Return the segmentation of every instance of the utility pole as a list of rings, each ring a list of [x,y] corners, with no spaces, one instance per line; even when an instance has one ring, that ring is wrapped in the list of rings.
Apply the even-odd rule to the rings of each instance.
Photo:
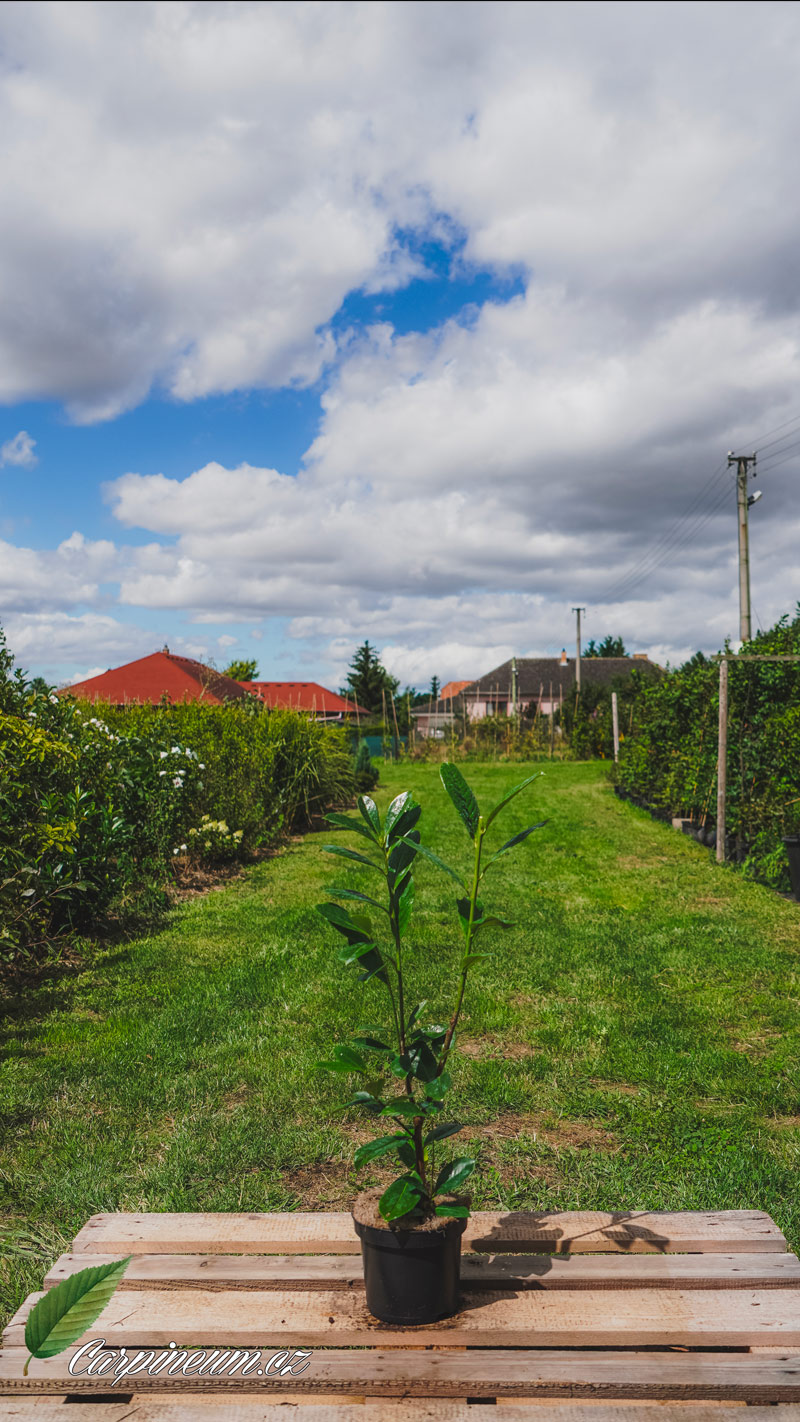
[[[586,607],[573,607],[572,611],[576,613],[577,617],[576,652],[576,687],[579,694],[581,687],[581,614],[586,612]]]
[[[726,837],[727,763],[728,680],[728,658],[724,654],[720,661],[719,676],[718,747],[717,783],[716,846],[716,862],[725,863]]]
[[[614,750],[614,760],[616,764],[619,759],[619,732],[618,709],[618,700],[616,691],[611,693],[612,710],[613,742]]]
[[[740,623],[739,634],[741,642],[749,642],[751,637],[750,578],[749,553],[749,534],[748,511],[756,496],[747,496],[747,481],[749,466],[756,464],[756,454],[737,455],[730,451],[728,455],[728,466],[736,465],[737,491]]]

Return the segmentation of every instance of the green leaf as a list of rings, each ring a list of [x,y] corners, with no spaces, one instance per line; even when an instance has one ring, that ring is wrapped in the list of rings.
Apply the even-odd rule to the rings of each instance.
[[[375,1097],[372,1093],[365,1091],[357,1091],[346,1105],[346,1107],[360,1106],[374,1113],[381,1110],[384,1103],[380,1099]]]
[[[434,853],[421,844],[415,845],[416,851],[446,873],[461,887],[462,891],[466,892],[466,888],[462,879],[457,873]],[[405,838],[398,842],[407,843],[410,842]]]
[[[423,813],[421,806],[412,804],[400,817],[395,823],[391,831],[390,842],[395,842],[400,838],[411,833]]]
[[[362,1072],[366,1070],[366,1064],[362,1055],[349,1046],[343,1045],[336,1045],[333,1050],[334,1059],[345,1063],[351,1071],[355,1071]]]
[[[375,899],[358,891],[347,888],[340,888],[336,886],[331,886],[327,891],[336,897],[350,901],[356,901],[369,904],[378,909],[385,914],[388,910]]]
[[[471,901],[469,897],[457,899],[456,904],[460,925],[464,934],[465,938],[469,936],[469,920]],[[476,899],[475,903],[473,923],[473,930],[478,926],[482,918],[483,912],[483,906],[480,899]]]
[[[545,826],[549,822],[546,820],[535,824],[508,840],[492,857],[487,867],[518,844],[522,842],[531,834],[536,830]]]
[[[380,867],[373,861],[367,857],[359,853],[340,846],[326,845],[322,846],[323,851],[367,866],[378,872],[381,872]]]
[[[402,879],[407,873],[413,863],[419,848],[419,831],[414,831],[405,839],[398,839],[394,845],[388,857],[389,881],[391,888],[397,889]]]
[[[426,1146],[438,1140],[444,1139],[461,1131],[464,1128],[460,1122],[449,1122],[438,1126],[428,1133],[424,1138]]]
[[[422,1195],[422,1191],[419,1185],[412,1180],[402,1177],[392,1183],[382,1195],[379,1202],[379,1212],[388,1223],[409,1213],[418,1203]]]
[[[53,1357],[72,1345],[92,1326],[111,1299],[132,1256],[121,1260],[80,1270],[47,1292],[34,1307],[28,1317],[25,1329],[25,1344],[31,1356],[42,1359]]]
[[[353,1039],[355,1045],[365,1050],[377,1053],[391,1053],[393,1048],[379,1039],[372,1036],[356,1036]]]
[[[428,1082],[425,1089],[427,1098],[434,1100],[442,1100],[445,1095],[451,1086],[451,1076],[445,1071],[433,1080]]]
[[[405,1142],[408,1138],[407,1134],[398,1132],[390,1136],[379,1137],[370,1142],[364,1144],[357,1149],[354,1155],[354,1165],[358,1168],[396,1149],[399,1144]]]
[[[372,941],[373,936],[370,921],[364,914],[351,914],[346,908],[334,903],[324,903],[316,906],[319,913],[338,931],[348,938],[351,943]]]
[[[476,798],[456,765],[449,762],[443,762],[440,771],[441,780],[465,827],[469,836],[473,841],[477,835],[480,815]]]
[[[433,1194],[437,1195],[446,1191],[453,1192],[462,1186],[476,1168],[476,1162],[473,1158],[463,1157],[454,1160],[445,1165],[439,1173],[434,1189]]]
[[[390,804],[386,812],[384,820],[384,831],[387,841],[390,839],[392,831],[407,809],[413,806],[413,798],[410,791],[406,791],[397,796]]]
[[[409,877],[397,899],[397,922],[400,935],[404,936],[410,921],[414,898],[414,882]]]
[[[542,776],[544,772],[537,772],[514,787],[503,797],[488,815],[486,818],[486,823],[487,829],[498,815],[505,807],[512,800],[524,789],[536,779]]]
[[[434,1212],[436,1216],[444,1217],[469,1218],[469,1209],[466,1205],[448,1204],[445,1204],[434,1207]]]
[[[413,1075],[422,1082],[431,1082],[437,1077],[439,1061],[424,1037],[415,1043],[408,1053],[412,1066]]]
[[[358,975],[358,980],[365,983],[373,977],[378,976],[382,982],[388,985],[388,977],[381,953],[376,947],[371,946],[369,952],[361,955],[361,961],[364,971]]]
[[[462,969],[467,969],[481,961],[488,960],[491,955],[484,952],[475,952],[466,955],[463,960],[462,965]]]
[[[427,1000],[424,1000],[416,1005],[412,1011],[409,1017],[406,1029],[407,1034],[411,1033],[421,1013],[427,1004]]]
[[[391,1100],[385,1104],[382,1115],[387,1116],[400,1116],[404,1118],[412,1119],[423,1114],[420,1103],[409,1097],[405,1096]]]
[[[363,817],[367,824],[374,832],[376,836],[380,836],[381,828],[380,816],[376,806],[372,799],[367,795],[363,795],[358,798],[358,807]]]
[[[338,956],[340,961],[349,966],[357,962],[371,952],[377,952],[376,944],[369,942],[357,942],[355,943],[350,943],[341,949]]]
[[[325,815],[326,821],[333,825],[357,834],[367,839],[372,843],[376,843],[376,836],[373,831],[354,818],[336,813],[329,813]]]
[[[397,1147],[397,1155],[404,1165],[413,1170],[416,1165],[416,1154],[413,1145],[409,1141]]]
[[[328,902],[316,905],[317,912],[335,927],[340,930],[345,929],[349,932],[354,931],[356,926],[348,910],[337,904]]]

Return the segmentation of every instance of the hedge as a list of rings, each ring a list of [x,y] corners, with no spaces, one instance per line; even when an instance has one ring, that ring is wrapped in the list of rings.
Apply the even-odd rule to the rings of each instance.
[[[729,688],[726,827],[729,837],[727,852],[751,876],[785,891],[790,887],[782,836],[800,831],[800,664],[729,660]],[[698,654],[684,666],[639,689],[633,709],[631,732],[624,741],[616,777],[620,790],[660,813],[716,825],[716,800],[719,687],[719,663]],[[741,655],[800,655],[800,605],[793,621],[786,614],[770,631],[760,633],[741,648]]]
[[[0,964],[33,954],[64,933],[92,930],[107,916],[152,915],[166,904],[165,888],[180,864],[241,859],[311,819],[314,813],[352,798],[355,790],[355,769],[347,731],[315,722],[294,711],[268,709],[253,698],[220,706],[196,703],[118,708],[83,702],[26,678],[16,670],[0,629]]]

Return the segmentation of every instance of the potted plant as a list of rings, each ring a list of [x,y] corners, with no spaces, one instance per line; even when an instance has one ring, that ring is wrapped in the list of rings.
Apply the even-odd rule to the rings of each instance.
[[[461,1239],[469,1213],[469,1200],[461,1193],[477,1162],[466,1156],[440,1160],[441,1144],[463,1128],[444,1107],[452,1083],[448,1068],[470,971],[487,955],[476,948],[479,937],[489,926],[508,926],[508,922],[488,912],[479,894],[484,876],[497,860],[523,842],[541,824],[536,824],[513,836],[487,858],[483,840],[498,815],[536,776],[527,777],[485,815],[457,766],[443,763],[441,779],[472,843],[472,861],[467,881],[424,845],[417,827],[422,811],[407,791],[392,801],[382,822],[377,807],[366,794],[357,800],[361,818],[330,813],[328,822],[367,841],[366,853],[334,844],[324,848],[365,872],[365,892],[348,887],[331,887],[332,901],[319,905],[319,912],[346,941],[338,954],[342,963],[357,968],[359,981],[380,988],[389,1025],[372,1027],[333,1049],[333,1057],[319,1066],[361,1080],[348,1105],[363,1109],[383,1125],[384,1131],[355,1151],[356,1168],[388,1155],[399,1161],[400,1173],[384,1190],[362,1192],[355,1203],[352,1217],[362,1245],[367,1305],[374,1317],[396,1324],[429,1323],[457,1311]],[[408,934],[414,899],[413,865],[420,854],[449,876],[457,887],[455,906],[464,944],[456,957],[452,1007],[444,1024],[426,1022],[426,1002],[414,1001],[407,975]],[[373,891],[375,878],[384,882]]]

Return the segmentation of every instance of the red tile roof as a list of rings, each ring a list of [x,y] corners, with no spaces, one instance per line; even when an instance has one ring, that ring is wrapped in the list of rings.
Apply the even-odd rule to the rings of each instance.
[[[369,716],[368,712],[363,708],[314,682],[280,682],[246,681],[240,684],[248,691],[258,696],[270,706],[302,710],[321,715],[350,715]]]
[[[241,699],[246,693],[242,684],[193,659],[179,656],[163,650],[62,689],[61,694],[69,694],[92,701],[107,701],[117,705],[132,702],[157,704],[164,695],[172,702],[203,700],[210,704],[221,704],[227,700]]]
[[[462,680],[458,681],[450,681],[442,688],[439,694],[439,699],[444,700],[455,697],[466,687],[473,683],[469,680]]]

